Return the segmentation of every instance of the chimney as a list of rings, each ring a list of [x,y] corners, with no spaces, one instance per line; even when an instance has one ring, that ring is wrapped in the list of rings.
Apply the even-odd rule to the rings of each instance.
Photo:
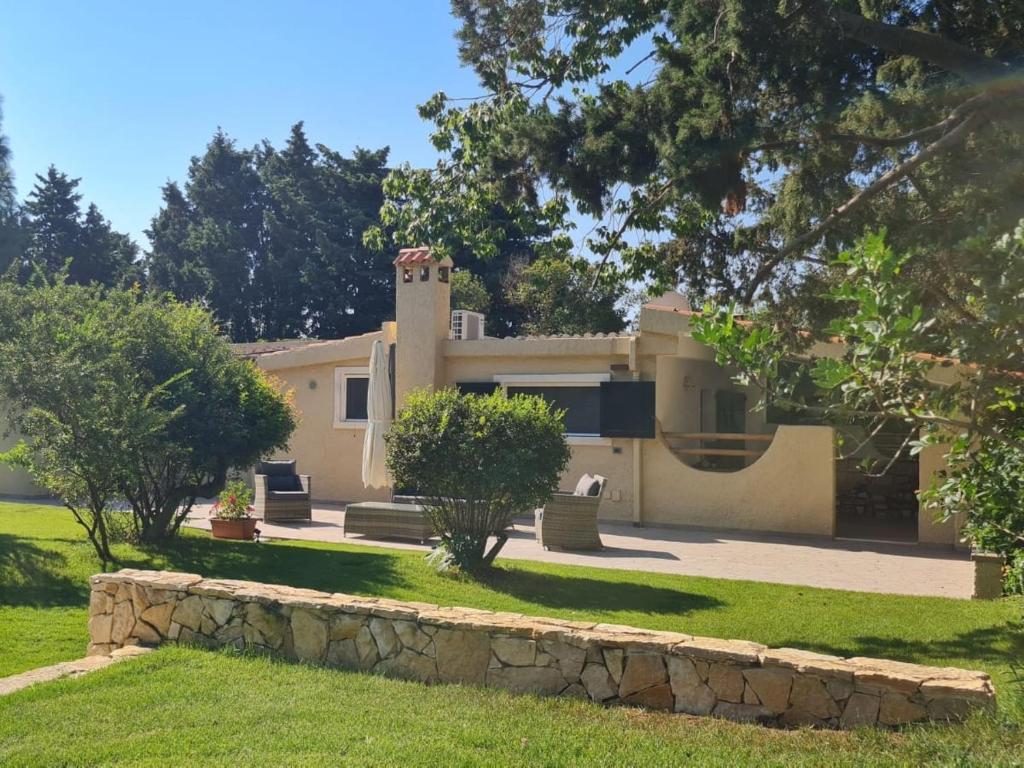
[[[444,347],[449,336],[450,312],[450,281],[452,262],[449,257],[437,262],[427,247],[401,249],[394,263],[396,270],[396,316],[397,328],[395,374],[395,386],[396,408],[401,408],[407,393],[417,388],[437,388],[444,385]]]

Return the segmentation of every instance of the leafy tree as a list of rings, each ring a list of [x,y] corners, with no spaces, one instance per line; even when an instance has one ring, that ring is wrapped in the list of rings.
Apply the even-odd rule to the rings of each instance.
[[[25,439],[2,459],[26,467],[40,485],[60,497],[86,531],[104,565],[112,560],[106,514],[112,506],[125,501],[131,506],[137,537],[152,542],[174,534],[198,497],[212,496],[223,487],[229,470],[251,466],[260,457],[286,443],[295,421],[286,399],[257,367],[235,357],[206,310],[132,290],[112,290],[62,283],[23,286],[0,282],[0,398],[11,426]]]
[[[625,327],[625,319],[615,305],[622,295],[621,285],[612,285],[607,282],[595,284],[593,267],[584,259],[542,258],[529,265],[519,268],[508,278],[507,289],[510,303],[519,308],[523,315],[522,330],[529,334],[574,334],[619,332]]]
[[[411,393],[386,437],[388,465],[397,486],[415,488],[425,499],[425,507],[440,538],[445,564],[469,570],[489,566],[507,540],[506,529],[516,514],[544,504],[557,488],[559,478],[571,455],[563,434],[563,415],[539,397],[517,396],[510,399],[497,392],[487,396],[461,395],[453,388],[435,392],[421,391]],[[488,539],[496,536],[496,543],[487,550]]]
[[[954,319],[929,302],[923,286],[903,277],[913,258],[888,246],[883,233],[867,237],[835,259],[844,272],[823,298],[835,317],[826,328],[802,330],[786,323],[768,308],[738,319],[733,311],[708,311],[694,321],[694,337],[715,347],[719,362],[740,368],[747,383],[757,383],[775,404],[806,412],[833,423],[860,425],[869,439],[896,419],[909,427],[904,447],[914,453],[928,443],[948,444],[951,471],[924,498],[944,516],[966,513],[966,530],[979,545],[995,547],[1023,567],[1024,531],[1019,502],[1024,492],[1024,374],[1024,224],[1023,220],[1013,233],[996,238],[978,237],[955,254],[964,266],[960,310]],[[936,357],[921,350],[947,349],[950,356]]]
[[[486,314],[491,305],[491,297],[486,286],[480,277],[466,270],[456,270],[451,277],[451,304],[452,308],[472,311]]]
[[[942,261],[943,249],[971,235],[978,221],[1006,230],[1021,216],[1022,176],[1010,160],[1020,155],[1024,87],[1017,76],[1024,61],[1024,8],[1019,3],[965,4],[900,0],[780,2],[675,0],[597,5],[579,0],[456,0],[461,59],[474,68],[490,96],[466,108],[453,108],[443,95],[436,96],[429,113],[441,126],[472,119],[473,130],[451,151],[483,155],[461,172],[477,175],[474,184],[503,179],[509,194],[528,198],[544,187],[569,195],[581,212],[607,219],[588,243],[600,255],[619,254],[634,276],[674,283],[681,277],[695,293],[752,301],[756,296],[778,299],[806,287],[813,295],[825,254],[847,247],[868,227],[886,226],[891,242],[901,250],[932,250],[920,278],[947,289],[957,266]],[[440,208],[457,212],[462,199],[449,197]],[[412,189],[435,208],[436,196]]]
[[[329,338],[364,332],[377,326],[393,312],[393,272],[388,255],[371,251],[362,244],[362,232],[375,221],[381,202],[381,184],[386,171],[387,151],[358,150],[348,159],[322,145],[311,147],[300,122],[294,126],[285,148],[279,151],[267,142],[251,150],[240,150],[221,130],[216,133],[203,156],[192,159],[184,192],[173,182],[164,187],[164,205],[147,231],[153,247],[146,258],[152,286],[187,300],[204,299],[236,341],[303,336]]]
[[[116,232],[94,204],[90,204],[84,215],[80,209],[81,195],[76,191],[80,182],[50,166],[45,176],[37,175],[37,181],[24,206],[24,249],[22,273],[26,278],[33,269],[40,269],[47,275],[57,275],[67,269],[67,277],[72,282],[83,284],[94,282],[107,286],[123,285],[138,279],[140,275],[137,263],[138,248],[127,235]]]
[[[441,93],[420,108],[420,115],[436,124],[430,140],[441,155],[433,168],[415,169],[405,164],[391,171],[384,183],[385,202],[380,210],[380,222],[366,231],[366,243],[380,251],[428,242],[437,258],[451,257],[456,265],[480,278],[491,297],[487,323],[494,332],[511,336],[523,332],[522,308],[512,301],[506,289],[509,276],[540,257],[568,258],[571,241],[566,235],[568,207],[560,197],[541,205],[533,191],[519,196],[508,194],[513,185],[503,168],[492,167],[490,159],[503,139],[489,130],[503,114],[504,104],[483,102],[463,110],[449,108]]]

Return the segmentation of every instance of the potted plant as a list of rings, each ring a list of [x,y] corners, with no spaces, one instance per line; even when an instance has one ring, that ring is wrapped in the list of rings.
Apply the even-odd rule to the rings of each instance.
[[[214,538],[245,540],[252,540],[255,535],[257,520],[250,515],[255,509],[251,506],[253,493],[240,479],[228,483],[220,494],[211,511],[211,531]]]

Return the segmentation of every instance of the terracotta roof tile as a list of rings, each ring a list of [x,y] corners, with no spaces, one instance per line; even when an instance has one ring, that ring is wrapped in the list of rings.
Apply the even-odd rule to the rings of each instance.
[[[400,250],[398,256],[394,262],[396,266],[400,265],[419,264],[426,263],[434,260],[429,247],[417,247],[415,248],[405,248]]]

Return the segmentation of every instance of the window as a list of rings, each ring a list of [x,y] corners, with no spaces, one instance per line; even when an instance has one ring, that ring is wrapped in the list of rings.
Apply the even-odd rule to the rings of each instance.
[[[366,423],[367,415],[367,404],[369,377],[368,367],[340,367],[335,369],[335,393],[334,426],[338,427],[349,426],[360,426]]]
[[[430,275],[430,267],[426,266],[420,266],[420,281],[423,282],[429,281]]]
[[[600,436],[600,405],[601,401],[600,384],[610,379],[610,374],[538,374],[534,375],[512,374],[496,375],[493,380],[503,385],[508,396],[519,394],[541,396],[555,408],[565,410],[565,431],[567,435],[583,438],[596,438]]]
[[[413,282],[413,270],[408,267],[404,267],[402,271],[402,283],[409,283]]]
[[[450,267],[438,267],[438,278],[439,282],[444,283],[449,283],[449,277]]]
[[[600,389],[594,386],[508,386],[507,391],[509,397],[519,394],[541,396],[555,408],[565,410],[565,433],[572,435],[600,435]]]

